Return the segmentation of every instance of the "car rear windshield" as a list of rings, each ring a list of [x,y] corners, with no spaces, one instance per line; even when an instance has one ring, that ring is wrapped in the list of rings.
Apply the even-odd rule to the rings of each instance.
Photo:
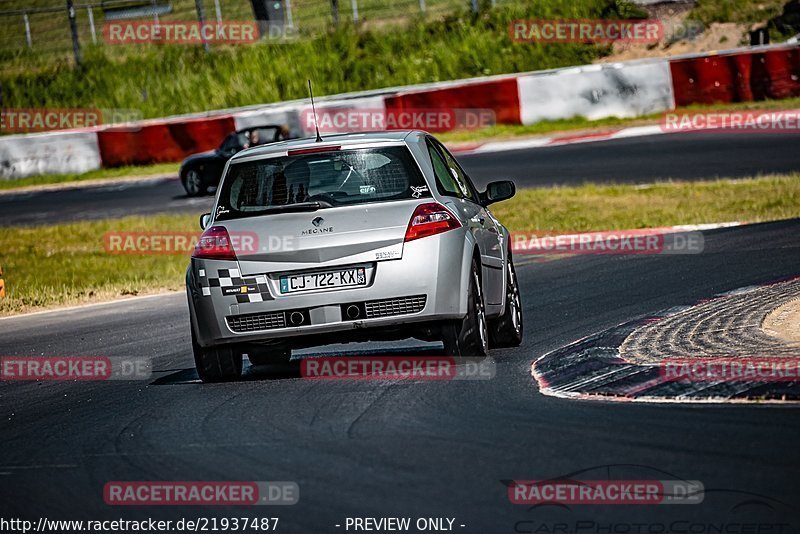
[[[217,220],[237,218],[291,209],[292,204],[320,203],[320,208],[427,197],[431,196],[419,169],[405,145],[389,147],[330,151],[295,155],[231,164],[222,185],[216,216]]]

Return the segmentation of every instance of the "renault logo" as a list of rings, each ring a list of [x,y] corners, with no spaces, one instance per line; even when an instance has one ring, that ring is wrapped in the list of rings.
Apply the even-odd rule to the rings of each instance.
[[[312,224],[316,227],[320,227],[323,224],[324,220],[322,217],[316,217],[312,220]]]

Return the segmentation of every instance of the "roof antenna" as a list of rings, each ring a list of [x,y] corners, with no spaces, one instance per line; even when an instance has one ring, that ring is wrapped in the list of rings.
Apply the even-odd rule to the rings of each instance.
[[[308,78],[308,85],[310,96],[315,125],[316,133],[316,138],[315,142],[322,142],[323,140],[321,136],[319,131],[318,122],[314,101],[311,81]]]

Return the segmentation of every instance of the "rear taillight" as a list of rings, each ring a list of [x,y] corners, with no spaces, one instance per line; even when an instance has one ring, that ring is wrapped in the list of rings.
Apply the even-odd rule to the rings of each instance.
[[[405,241],[410,241],[429,236],[438,234],[461,227],[460,223],[452,213],[442,205],[438,203],[428,203],[417,206],[410,220],[405,236]]]
[[[206,259],[238,261],[229,235],[225,227],[219,226],[214,226],[205,230],[198,240],[192,256],[196,258]]]

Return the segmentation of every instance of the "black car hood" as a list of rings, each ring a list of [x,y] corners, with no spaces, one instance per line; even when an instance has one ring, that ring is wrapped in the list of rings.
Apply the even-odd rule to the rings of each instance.
[[[189,163],[201,163],[212,160],[221,159],[224,157],[216,150],[212,150],[210,151],[202,152],[191,155],[184,159],[182,165],[185,165]]]

